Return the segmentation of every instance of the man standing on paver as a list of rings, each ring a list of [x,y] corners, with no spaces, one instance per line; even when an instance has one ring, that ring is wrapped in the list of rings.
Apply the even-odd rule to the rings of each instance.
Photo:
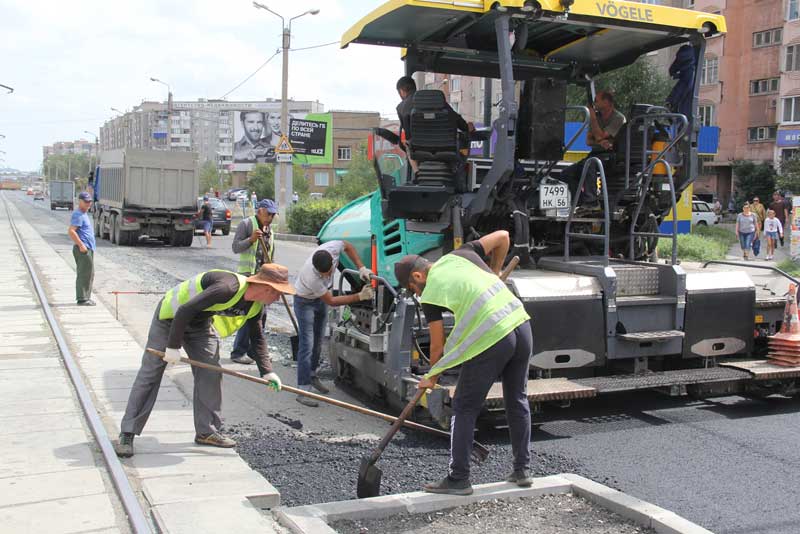
[[[245,276],[250,276],[256,273],[261,266],[266,263],[272,263],[274,256],[274,235],[271,230],[271,224],[279,212],[276,203],[270,199],[263,199],[257,203],[256,214],[243,220],[237,227],[232,244],[232,249],[234,253],[239,255],[238,273]],[[237,332],[231,354],[231,360],[236,363],[243,364],[252,364],[255,360],[250,356],[251,350],[248,327],[246,324]],[[265,258],[263,247],[259,243],[263,237],[267,250]],[[264,319],[266,316],[266,309],[264,309]],[[262,327],[264,321],[262,317]]]
[[[72,252],[76,263],[76,301],[79,306],[94,306],[95,302],[91,298],[94,274],[93,257],[96,245],[92,223],[88,213],[92,200],[91,194],[82,191],[78,196],[78,208],[72,214],[68,234],[74,244]]]
[[[789,220],[789,208],[787,203],[778,191],[773,192],[773,201],[768,207],[775,212],[775,216],[780,222],[783,228],[786,229],[786,221]],[[782,234],[779,238],[781,246],[784,246],[784,237]]]
[[[433,263],[418,255],[407,255],[393,266],[399,284],[419,297],[428,323],[430,336],[430,370],[418,384],[418,389],[435,388],[441,372],[460,365],[461,369],[452,404],[453,414],[451,425],[451,452],[448,475],[438,482],[426,484],[423,488],[425,492],[468,495],[473,492],[470,480],[470,458],[476,421],[490,389],[500,376],[514,459],[513,472],[505,479],[520,486],[530,486],[532,481],[527,472],[530,460],[529,446],[531,426],[530,410],[527,392],[529,361],[532,350],[532,334],[528,316],[522,303],[498,277],[510,246],[509,233],[502,229],[468,243]],[[443,314],[446,310],[454,314],[455,324],[445,342]],[[491,258],[488,266],[482,258],[487,256]]]
[[[139,371],[133,385],[121,425],[121,433],[115,448],[119,457],[133,456],[133,440],[135,435],[140,435],[155,404],[162,376],[167,364],[178,362],[183,357],[218,366],[220,338],[231,335],[243,326],[247,325],[260,374],[278,392],[282,384],[277,374],[273,372],[266,341],[260,326],[263,306],[271,304],[283,294],[294,294],[294,289],[288,281],[288,268],[275,264],[264,264],[255,276],[247,277],[228,271],[214,270],[201,273],[169,290],[157,307],[151,323],[146,347],[165,352],[163,360],[145,351]],[[221,433],[221,374],[210,370],[192,367],[194,378],[193,407],[196,444],[227,448],[235,447],[236,442]]]
[[[335,240],[319,246],[298,272],[295,282],[297,293],[293,300],[293,306],[298,323],[299,339],[297,361],[297,383],[299,388],[310,391],[312,386],[324,395],[330,392],[316,376],[325,326],[328,306],[346,305],[373,298],[374,294],[371,286],[367,283],[358,294],[333,296],[330,290],[340,255],[343,251],[357,267],[362,281],[369,282],[371,271],[365,267],[353,245],[345,241]],[[319,404],[312,399],[298,395],[295,399],[302,404],[314,408]]]

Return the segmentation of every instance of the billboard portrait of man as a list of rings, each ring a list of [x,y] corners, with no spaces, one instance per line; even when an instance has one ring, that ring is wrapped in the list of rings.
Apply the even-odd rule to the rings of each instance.
[[[274,151],[269,145],[270,131],[264,113],[257,111],[241,111],[240,116],[241,130],[242,136],[234,145],[234,163],[263,163],[265,162],[275,160]]]

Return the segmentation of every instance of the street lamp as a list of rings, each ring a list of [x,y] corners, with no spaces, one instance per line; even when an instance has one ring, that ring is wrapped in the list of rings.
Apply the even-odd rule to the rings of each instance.
[[[291,44],[291,27],[293,21],[306,15],[316,15],[321,11],[317,9],[310,9],[289,19],[288,26],[285,18],[265,5],[254,1],[253,6],[258,9],[263,9],[281,19],[282,27],[282,90],[281,113],[281,127],[283,135],[287,135],[289,130],[288,99],[288,54]],[[291,205],[291,198],[293,189],[292,178],[292,161],[278,163],[279,172],[275,179],[275,186],[278,203],[286,208]],[[281,221],[286,221],[285,217]]]
[[[168,91],[167,110],[167,131],[164,138],[165,140],[165,145],[169,150],[169,131],[171,127],[171,114],[173,106],[173,96],[171,90],[171,88],[169,84],[159,79],[154,77],[150,77],[151,82],[159,83],[167,87]]]
[[[4,88],[4,89],[8,90],[8,93],[6,94],[10,94],[14,92],[14,89],[11,87],[1,84],[0,83],[0,87]]]
[[[89,131],[83,131],[83,133],[90,134],[88,135],[94,136],[95,140],[95,155],[94,153],[97,162],[99,163],[99,137],[95,134]],[[92,160],[91,155],[90,156],[90,173],[92,170],[92,166],[91,164]]]

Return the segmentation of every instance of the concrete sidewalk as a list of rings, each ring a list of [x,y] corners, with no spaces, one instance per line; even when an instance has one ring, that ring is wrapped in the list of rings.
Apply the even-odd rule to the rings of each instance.
[[[36,295],[28,272],[7,218],[4,205],[0,202],[0,260],[4,267],[3,291],[0,297],[0,322],[4,325],[0,337],[0,389],[3,399],[0,409],[0,423],[8,436],[0,461],[0,528],[6,532],[30,532],[71,533],[91,531],[104,532],[128,532],[128,526],[78,402]]]
[[[161,532],[188,533],[215,531],[245,533],[285,532],[272,519],[268,512],[262,513],[260,508],[271,508],[279,504],[279,494],[271,484],[247,465],[234,450],[196,446],[191,403],[177,387],[168,370],[163,379],[157,403],[143,435],[135,440],[136,455],[124,463],[134,488],[140,490]],[[139,368],[143,349],[100,301],[92,308],[75,306],[74,286],[75,282],[74,264],[68,264],[21,216],[12,204],[10,210],[27,250],[35,265],[71,350],[81,368],[109,436],[117,436],[131,385]],[[27,323],[35,318],[27,314],[21,328],[35,328]],[[9,247],[4,247],[1,258],[7,256]]]

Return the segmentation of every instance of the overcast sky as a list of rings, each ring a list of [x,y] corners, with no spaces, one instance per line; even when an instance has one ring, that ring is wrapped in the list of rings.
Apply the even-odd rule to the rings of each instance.
[[[148,80],[152,75],[170,84],[176,101],[221,97],[259,67],[281,45],[281,20],[263,10],[255,9],[248,0],[0,0],[0,83],[15,88],[14,94],[0,94],[0,143],[1,168],[5,166],[25,170],[39,169],[43,145],[82,138],[93,140],[84,130],[97,133],[103,122],[112,116],[111,106],[125,111],[145,100],[166,100],[166,87]],[[390,117],[398,100],[393,85],[403,70],[398,49],[358,45],[342,50],[335,46],[290,53],[290,98],[321,101],[327,110],[336,109],[379,111]],[[293,49],[339,40],[344,31],[383,0],[265,0],[261,1],[288,19],[316,6],[322,11],[316,16],[308,15],[293,22]],[[252,100],[281,97],[281,63],[279,55],[244,85],[228,96],[228,100]]]

